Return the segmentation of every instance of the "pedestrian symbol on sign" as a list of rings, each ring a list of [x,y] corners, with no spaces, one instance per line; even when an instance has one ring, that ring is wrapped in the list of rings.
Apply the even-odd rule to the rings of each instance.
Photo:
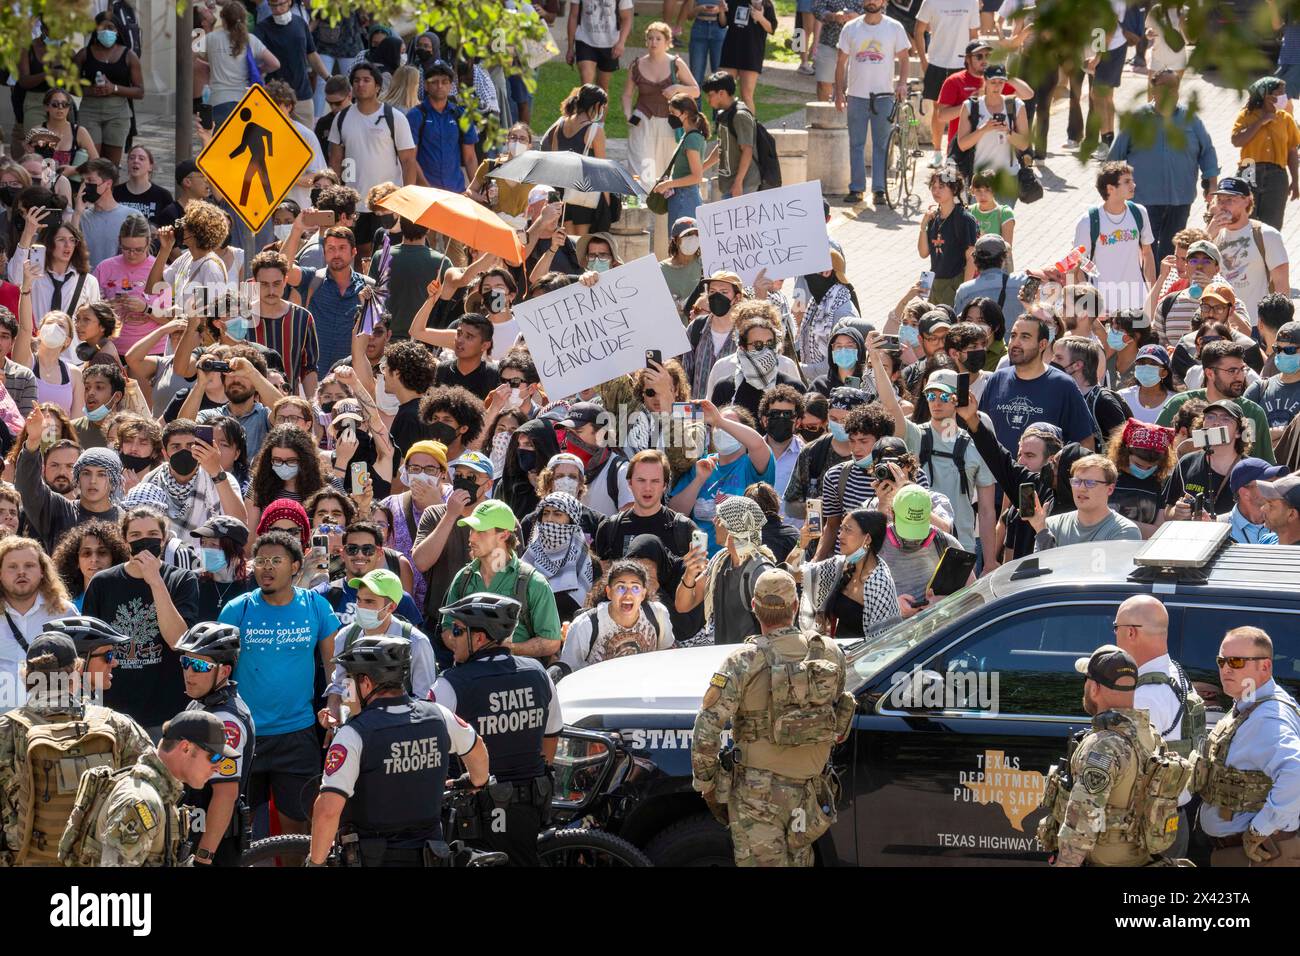
[[[252,115],[251,109],[243,108],[238,115],[240,120],[246,124],[239,146],[230,154],[230,158],[234,159],[244,152],[248,153],[248,162],[243,178],[239,205],[247,205],[249,189],[255,176],[261,180],[263,190],[268,204],[272,203],[274,198],[266,165],[267,158],[273,156],[271,132],[251,121]]]

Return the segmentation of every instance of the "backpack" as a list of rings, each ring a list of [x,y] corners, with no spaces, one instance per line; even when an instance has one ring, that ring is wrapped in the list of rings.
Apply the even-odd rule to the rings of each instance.
[[[390,139],[393,145],[394,155],[400,165],[401,159],[396,145],[394,111],[390,104],[384,103],[382,107],[383,118],[388,128]],[[351,108],[351,104],[341,109],[332,128],[337,131],[340,146],[344,145],[342,130],[345,119]]]
[[[975,147],[965,150],[958,148],[958,137],[952,137],[949,142],[948,155],[963,176],[969,189],[974,173],[974,159]],[[1006,113],[1010,121],[1009,126],[1014,130],[1018,113],[1019,104],[1015,97],[1004,97]],[[972,96],[968,100],[972,130],[978,128],[981,113],[977,97]]]
[[[620,467],[626,466],[627,460],[624,456],[612,451],[605,469],[605,482],[607,494],[617,511],[619,494],[618,487],[618,478]]]
[[[755,129],[755,140],[753,154],[753,161],[759,169],[761,179],[760,190],[779,188],[782,186],[782,178],[775,140],[769,130],[754,117]],[[741,100],[735,105],[724,113],[719,115],[719,119],[726,124],[733,138],[737,138],[734,122],[735,114]]]
[[[1089,218],[1090,244],[1089,259],[1095,260],[1095,253],[1096,245],[1100,235],[1100,206],[1091,206],[1088,212]],[[1128,210],[1132,215],[1136,223],[1140,244],[1142,231],[1145,227],[1145,221],[1140,207],[1131,201],[1124,202]]]
[[[1191,753],[1200,751],[1206,737],[1206,710],[1204,702],[1188,679],[1181,665],[1174,661],[1179,680],[1175,680],[1167,674],[1155,672],[1139,675],[1136,686],[1162,684],[1170,688],[1179,701],[1179,709],[1171,725],[1164,729],[1156,728],[1164,738],[1182,725],[1181,739],[1176,741],[1166,740],[1166,745],[1172,750],[1185,758],[1190,757]]]
[[[964,429],[959,432],[951,452],[935,451],[933,428],[922,429],[922,435],[918,458],[920,465],[928,472],[931,486],[934,487],[936,478],[930,464],[933,457],[947,458],[952,460],[959,473],[960,479],[960,487],[963,498],[970,502],[971,496],[967,474],[965,470],[966,458],[966,450],[972,445],[969,435]]]
[[[531,612],[527,597],[527,589],[534,575],[538,573],[532,565],[518,558],[518,566],[517,577],[514,592],[511,597],[521,604],[520,622],[529,638],[535,637],[532,626]],[[446,599],[448,605],[465,596],[462,589],[467,575],[461,574],[453,586],[449,589]],[[452,590],[458,591],[453,597]]]
[[[94,867],[101,865],[102,847],[94,835],[96,824],[106,802],[119,783],[129,777],[135,767],[130,766],[117,770],[107,766],[96,766],[85,772],[79,782],[72,811],[58,844],[58,859],[67,866]],[[186,807],[165,806],[164,811],[163,849],[161,854],[150,854],[145,860],[145,865],[176,866],[182,858],[182,843],[189,837],[194,811]]]
[[[1267,258],[1262,233],[1261,222],[1251,219],[1250,223],[1253,241],[1258,249],[1261,257],[1261,262],[1264,268],[1268,291],[1272,293],[1276,292]]]
[[[762,739],[780,747],[832,743],[838,738],[836,710],[842,696],[837,687],[843,678],[843,670],[822,635],[814,634],[809,639],[805,656],[799,661],[784,661],[769,644],[758,645],[766,661],[770,684],[766,710],[738,712],[733,722],[733,736],[739,744]]]
[[[601,637],[600,624],[600,618],[597,608],[592,608],[581,613],[574,619],[573,623],[588,618],[591,622],[592,636],[583,659],[585,663],[589,663],[591,655],[596,647]],[[660,623],[652,608],[647,605],[643,605],[646,616],[649,620],[657,642],[661,632]],[[570,629],[574,625],[570,624]]]
[[[75,805],[82,775],[92,768],[103,767],[111,771],[121,760],[121,745],[115,728],[98,708],[89,708],[80,718],[57,714],[61,719],[49,720],[18,708],[7,715],[24,733],[14,733],[14,757],[18,791],[15,803],[19,809],[17,846],[13,847],[15,865],[57,865],[59,842]]]

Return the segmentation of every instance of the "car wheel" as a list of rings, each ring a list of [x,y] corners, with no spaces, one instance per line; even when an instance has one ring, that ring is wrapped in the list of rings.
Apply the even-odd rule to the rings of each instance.
[[[708,813],[701,813],[676,822],[655,836],[644,849],[656,867],[734,867],[734,854],[728,831]]]

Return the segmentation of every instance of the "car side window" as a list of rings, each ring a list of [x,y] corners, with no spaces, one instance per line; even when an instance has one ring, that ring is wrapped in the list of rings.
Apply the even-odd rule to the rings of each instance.
[[[1234,627],[1249,625],[1263,629],[1274,641],[1274,678],[1293,696],[1300,694],[1300,615],[1267,609],[1224,609],[1189,606],[1182,608],[1181,643],[1177,644],[1171,638],[1171,652],[1183,667],[1210,710],[1226,710],[1233,702],[1222,692],[1216,661],[1219,648],[1225,634]]]
[[[1099,645],[1113,642],[1112,623],[1117,604],[1064,606],[1041,609],[1028,609],[983,629],[926,666],[944,675],[946,686],[993,689],[996,675],[996,705],[998,713],[1082,717],[1083,677],[1073,668],[1077,658],[1089,656]]]

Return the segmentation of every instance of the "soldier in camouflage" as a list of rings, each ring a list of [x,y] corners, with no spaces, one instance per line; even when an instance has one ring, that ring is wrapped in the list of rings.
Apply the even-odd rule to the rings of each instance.
[[[32,641],[27,652],[27,702],[0,717],[0,865],[58,866],[57,846],[73,802],[80,773],[94,765],[129,766],[152,749],[152,741],[132,718],[89,702],[83,694],[83,665],[72,639],[61,633],[43,633]]]
[[[769,569],[757,577],[751,607],[763,631],[737,647],[712,677],[695,722],[692,751],[693,785],[719,820],[730,827],[737,866],[812,866],[814,842],[834,821],[836,794],[826,765],[833,746],[847,735],[855,705],[853,696],[845,693],[846,667],[844,655],[833,641],[795,628],[798,599],[794,579],[783,569]],[[721,753],[721,733],[729,721],[737,748]]]
[[[1077,660],[1076,669],[1087,675],[1082,706],[1092,717],[1092,730],[1081,738],[1070,757],[1068,783],[1062,780],[1059,768],[1051,769],[1043,799],[1050,812],[1039,824],[1038,838],[1054,856],[1054,866],[1144,866],[1165,863],[1160,855],[1176,842],[1179,826],[1177,799],[1191,777],[1191,764],[1168,749],[1151,725],[1146,711],[1133,707],[1139,669],[1131,656],[1114,645],[1104,645],[1089,657]]]
[[[165,723],[158,751],[146,752],[128,772],[120,774],[98,807],[92,837],[100,852],[98,865],[130,867],[179,865],[181,845],[189,834],[178,807],[183,785],[199,790],[209,781],[217,764],[238,754],[226,744],[223,721],[207,711],[187,710]]]

